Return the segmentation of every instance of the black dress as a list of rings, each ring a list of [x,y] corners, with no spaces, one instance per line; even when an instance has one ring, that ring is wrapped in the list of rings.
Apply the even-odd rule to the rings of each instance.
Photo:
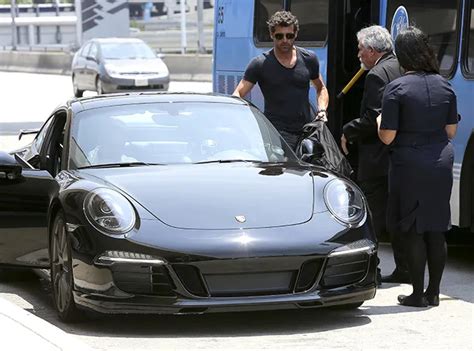
[[[389,192],[387,215],[387,226],[390,232],[406,232],[414,230],[419,233],[448,231],[450,225],[450,199],[453,180],[452,172],[454,155],[452,146],[448,139],[445,129],[447,124],[456,124],[458,119],[455,93],[446,79],[437,74],[413,73],[401,77],[388,84],[383,97],[382,119],[381,129],[396,130],[397,134],[390,149]]]

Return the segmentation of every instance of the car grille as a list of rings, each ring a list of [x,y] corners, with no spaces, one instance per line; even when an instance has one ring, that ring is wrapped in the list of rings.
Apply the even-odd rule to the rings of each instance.
[[[250,296],[257,296],[283,294],[292,293],[297,271],[282,271],[280,272],[265,272],[222,274],[212,274],[204,275],[204,279],[206,280],[210,295],[217,297]]]
[[[343,255],[335,257],[330,257],[327,262],[323,276],[320,285],[323,288],[333,288],[352,284],[361,281],[366,276],[369,266],[370,256],[365,253],[354,255]]]
[[[129,76],[146,75],[156,75],[160,73],[156,71],[148,71],[150,72],[144,71],[136,71],[134,72],[121,72],[120,75],[125,76]]]
[[[124,264],[114,264],[111,268],[115,285],[121,290],[128,293],[135,294],[152,295],[168,297],[175,297],[176,295],[173,290],[175,288],[165,267],[159,266],[138,265]]]
[[[324,258],[305,261],[299,269],[263,272],[241,272],[210,274],[202,274],[196,266],[184,264],[174,264],[173,268],[184,287],[188,292],[196,296],[205,297],[209,296],[214,297],[259,296],[285,294],[296,292],[303,292],[308,290],[315,285],[319,276],[324,263]]]
[[[164,85],[162,84],[155,84],[153,85],[142,86],[128,85],[127,86],[121,85],[117,86],[117,90],[138,90],[151,89],[160,90],[164,89]]]

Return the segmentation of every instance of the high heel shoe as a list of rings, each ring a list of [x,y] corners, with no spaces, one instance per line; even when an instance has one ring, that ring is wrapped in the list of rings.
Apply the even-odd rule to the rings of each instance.
[[[412,295],[407,296],[403,295],[399,295],[398,298],[399,303],[404,306],[421,307],[428,307],[428,302],[426,296],[416,297]]]
[[[440,301],[439,300],[439,294],[431,295],[425,293],[424,295],[427,301],[429,306],[439,306]]]

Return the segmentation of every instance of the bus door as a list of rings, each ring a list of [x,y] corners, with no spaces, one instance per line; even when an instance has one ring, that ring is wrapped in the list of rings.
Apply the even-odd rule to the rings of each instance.
[[[342,126],[346,123],[359,116],[364,84],[365,73],[347,94],[340,98],[336,97],[361,67],[357,56],[358,50],[358,45],[356,34],[359,30],[373,24],[379,24],[380,10],[379,0],[345,0],[343,1],[329,1],[329,27],[327,43],[328,56],[327,61],[327,87],[330,95],[329,116],[328,124],[336,140],[340,140]],[[356,159],[350,159],[352,165],[356,164]],[[356,154],[354,149],[351,156]]]
[[[214,92],[226,94],[231,94],[242,77],[246,67],[252,58],[272,48],[273,44],[269,34],[267,22],[270,16],[275,12],[283,9],[291,11],[298,19],[300,27],[296,45],[313,51],[317,54],[320,64],[320,72],[325,80],[326,75],[327,59],[326,41],[328,30],[328,7],[331,0],[217,0],[215,4],[215,20],[213,86]],[[263,97],[257,85],[246,98],[263,110]],[[314,106],[316,102],[315,88],[310,89],[310,99]]]

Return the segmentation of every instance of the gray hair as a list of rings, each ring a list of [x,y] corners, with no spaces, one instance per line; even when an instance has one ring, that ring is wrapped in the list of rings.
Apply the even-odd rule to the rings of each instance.
[[[357,39],[362,46],[366,48],[371,48],[378,52],[392,52],[394,47],[392,39],[390,34],[387,29],[381,26],[377,25],[373,25],[362,29],[357,33]]]

